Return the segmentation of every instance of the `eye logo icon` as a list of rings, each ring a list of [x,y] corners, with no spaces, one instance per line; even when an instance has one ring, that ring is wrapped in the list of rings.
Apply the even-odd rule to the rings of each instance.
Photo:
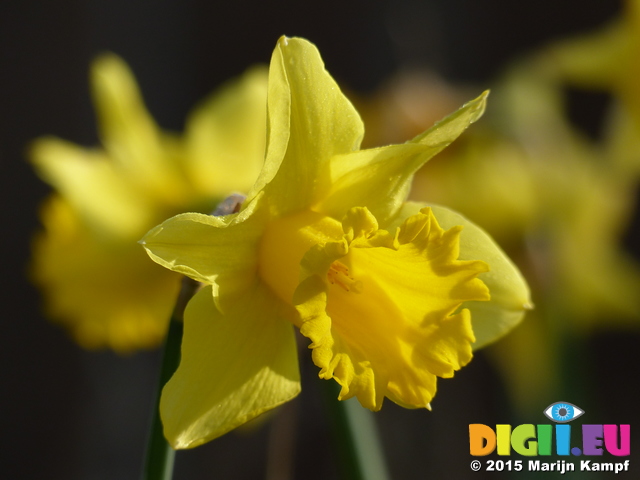
[[[543,413],[551,420],[557,423],[567,423],[583,415],[585,412],[577,406],[567,402],[555,402],[546,408]]]

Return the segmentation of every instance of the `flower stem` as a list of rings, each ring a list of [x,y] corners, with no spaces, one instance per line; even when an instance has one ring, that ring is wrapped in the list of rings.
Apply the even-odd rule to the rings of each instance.
[[[346,480],[388,480],[389,476],[386,467],[383,450],[381,445],[372,412],[364,408],[354,399],[343,401],[336,400],[340,389],[336,383],[331,381],[322,381],[325,387],[326,397],[326,403],[333,420],[335,443],[342,469],[342,477]]]
[[[180,353],[183,331],[183,313],[188,301],[196,292],[199,283],[185,276],[182,281],[180,292],[169,323],[169,328],[163,349],[161,366],[154,408],[153,418],[147,444],[146,459],[142,480],[171,480],[173,475],[173,469],[175,453],[164,437],[159,410],[160,395],[163,387],[171,377],[177,368],[180,360]]]

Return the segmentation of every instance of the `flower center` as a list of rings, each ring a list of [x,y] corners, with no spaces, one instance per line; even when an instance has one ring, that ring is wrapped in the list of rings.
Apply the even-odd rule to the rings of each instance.
[[[271,222],[266,229],[261,239],[259,254],[259,273],[262,280],[284,301],[291,304],[294,292],[300,282],[301,270],[300,262],[307,251],[315,245],[323,245],[327,242],[339,240],[344,233],[340,222],[334,219],[312,211],[304,211]],[[334,278],[335,283],[346,289],[356,290],[358,282],[349,276],[347,267],[339,262],[334,262],[329,276]]]
[[[331,265],[326,277],[331,285],[336,284],[347,292],[361,293],[363,286],[362,282],[353,278],[349,273],[349,268],[340,261],[336,260]]]
[[[436,390],[436,377],[450,377],[471,359],[474,337],[469,310],[459,307],[466,302],[490,300],[488,288],[476,277],[489,269],[484,262],[458,260],[460,227],[453,227],[446,231],[439,226],[430,209],[423,209],[420,213],[407,218],[394,234],[379,228],[375,217],[364,207],[356,207],[349,210],[343,221],[343,242],[325,242],[324,246],[316,247],[304,256],[302,264],[307,275],[296,291],[296,309],[300,317],[301,334],[310,339],[314,363],[321,368],[320,377],[326,379],[335,378],[342,387],[340,399],[357,396],[363,406],[375,410],[380,409],[384,396],[403,406],[427,408]]]

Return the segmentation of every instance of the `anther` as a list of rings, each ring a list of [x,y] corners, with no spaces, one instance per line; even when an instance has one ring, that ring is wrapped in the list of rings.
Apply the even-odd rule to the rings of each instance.
[[[344,290],[348,292],[361,293],[363,285],[361,281],[355,280],[351,275],[350,277],[348,267],[339,261],[333,261],[327,274],[327,279],[332,285],[337,284]]]

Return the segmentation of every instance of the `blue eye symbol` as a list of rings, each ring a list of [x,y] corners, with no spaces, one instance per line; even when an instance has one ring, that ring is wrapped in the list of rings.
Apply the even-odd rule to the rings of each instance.
[[[585,413],[582,409],[568,402],[555,402],[545,409],[543,413],[551,420],[558,423],[567,423],[577,418]]]

